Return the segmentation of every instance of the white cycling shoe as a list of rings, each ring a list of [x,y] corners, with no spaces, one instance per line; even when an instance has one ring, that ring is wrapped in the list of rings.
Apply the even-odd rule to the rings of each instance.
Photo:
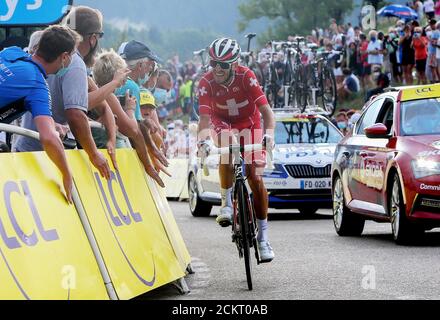
[[[274,253],[269,241],[259,241],[258,244],[258,250],[260,258],[260,263],[267,263],[271,262],[274,258]]]
[[[231,207],[227,207],[227,206],[220,209],[220,213],[217,217],[216,222],[222,227],[228,227],[232,225],[233,210]]]

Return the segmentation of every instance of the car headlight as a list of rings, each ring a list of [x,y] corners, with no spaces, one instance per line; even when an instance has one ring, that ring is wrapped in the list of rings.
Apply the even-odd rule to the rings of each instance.
[[[413,160],[412,163],[412,167],[415,178],[418,179],[430,176],[436,175],[440,175],[440,162],[431,160],[423,159],[419,159],[417,160]]]

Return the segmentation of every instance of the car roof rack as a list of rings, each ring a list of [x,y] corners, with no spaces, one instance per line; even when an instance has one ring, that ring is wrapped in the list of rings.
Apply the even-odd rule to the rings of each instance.
[[[296,115],[309,115],[311,116],[316,115],[327,116],[328,114],[325,110],[319,107],[313,107],[311,106],[306,108],[304,112],[301,111],[301,108],[295,107],[274,108],[272,109],[275,114],[287,114],[285,113]]]

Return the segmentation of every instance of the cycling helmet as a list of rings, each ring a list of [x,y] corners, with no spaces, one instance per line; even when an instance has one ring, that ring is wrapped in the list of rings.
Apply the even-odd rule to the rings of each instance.
[[[231,63],[235,62],[239,59],[241,52],[240,46],[237,41],[229,38],[219,38],[212,42],[209,48],[209,54],[212,59],[220,62]]]

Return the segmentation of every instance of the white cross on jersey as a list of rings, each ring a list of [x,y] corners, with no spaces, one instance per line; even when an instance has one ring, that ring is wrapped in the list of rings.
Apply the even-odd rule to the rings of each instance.
[[[207,95],[207,91],[205,87],[202,87],[199,91],[200,96],[203,97],[206,93]]]
[[[239,116],[239,109],[246,107],[249,103],[249,101],[247,100],[241,103],[236,103],[238,102],[234,99],[226,100],[227,106],[222,106],[217,104],[217,107],[221,109],[226,110],[227,109],[229,113],[229,116]]]
[[[250,86],[253,87],[258,87],[258,80],[254,78],[251,78],[250,81]]]

